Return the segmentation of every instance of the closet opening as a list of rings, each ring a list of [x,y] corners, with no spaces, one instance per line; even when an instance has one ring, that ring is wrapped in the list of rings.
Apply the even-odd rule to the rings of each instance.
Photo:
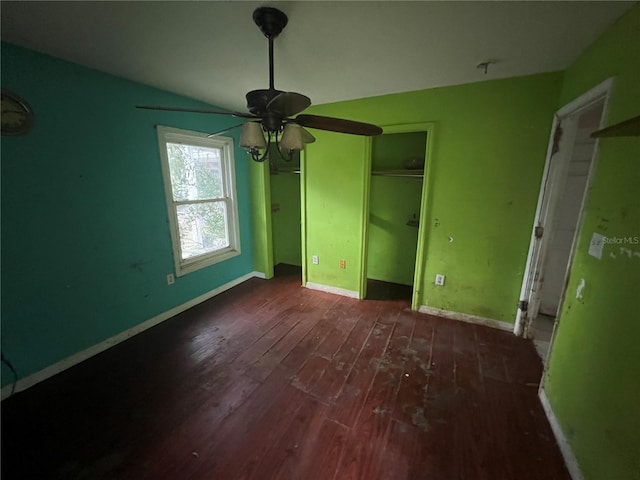
[[[371,174],[369,194],[369,222],[367,232],[367,290],[366,299],[412,300],[418,243],[418,234],[427,144],[427,131],[388,133],[372,138],[371,157]]]
[[[277,146],[273,145],[268,156],[271,205],[272,243],[274,276],[297,276],[301,281],[302,275],[301,198],[300,153],[296,152],[291,160],[286,160],[276,151]]]

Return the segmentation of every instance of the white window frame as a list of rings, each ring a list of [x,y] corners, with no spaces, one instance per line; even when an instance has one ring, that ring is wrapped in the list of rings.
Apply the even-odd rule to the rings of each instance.
[[[241,254],[234,163],[234,139],[227,137],[217,136],[213,138],[208,138],[206,133],[184,130],[158,125],[157,130],[165,193],[170,228],[176,276],[181,276]],[[221,153],[221,166],[223,181],[223,200],[226,204],[227,218],[227,229],[229,237],[229,246],[210,252],[182,260],[182,253],[177,212],[177,206],[196,202],[186,201],[174,201],[167,147],[167,143],[173,143],[220,149]]]

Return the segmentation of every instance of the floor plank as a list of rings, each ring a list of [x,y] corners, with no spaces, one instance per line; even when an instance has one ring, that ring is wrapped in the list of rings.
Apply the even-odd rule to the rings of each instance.
[[[532,344],[508,333],[410,311],[410,288],[370,280],[370,298],[362,301],[301,288],[299,267],[278,266],[274,280],[252,279],[7,400],[2,403],[2,479],[160,479],[307,479],[312,480],[375,479],[403,480],[426,479],[569,479],[561,456],[536,394],[543,367]]]
[[[393,331],[383,355],[379,358],[374,358],[375,371],[374,377],[350,434],[335,479],[348,478],[368,479],[377,477],[381,459],[387,442],[388,428],[403,372],[403,361],[398,362],[401,352],[407,348],[413,328],[412,318],[406,315],[398,317],[393,325]],[[368,439],[364,443],[361,439]]]

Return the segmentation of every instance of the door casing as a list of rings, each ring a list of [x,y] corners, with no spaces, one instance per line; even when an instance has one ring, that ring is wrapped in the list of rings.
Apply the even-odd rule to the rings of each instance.
[[[430,195],[431,189],[432,155],[433,149],[435,124],[431,122],[404,124],[382,126],[384,134],[427,132],[427,141],[425,149],[425,163],[421,197],[417,245],[416,258],[414,272],[412,300],[411,306],[412,310],[418,310],[421,301],[420,297],[422,281],[424,276],[426,240],[427,236],[427,226],[429,222]],[[369,138],[366,151],[366,163],[362,203],[362,233],[361,266],[359,292],[360,298],[366,298],[367,282],[368,238],[370,207],[370,193],[372,162],[372,142]]]

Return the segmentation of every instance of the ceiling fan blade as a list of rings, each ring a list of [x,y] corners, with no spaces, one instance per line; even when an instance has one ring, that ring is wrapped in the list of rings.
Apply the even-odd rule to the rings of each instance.
[[[314,143],[316,140],[314,136],[309,132],[305,129],[303,128],[301,129],[302,133],[302,139],[304,144]]]
[[[244,118],[257,118],[256,116],[248,113],[236,112],[229,112],[216,110],[200,109],[196,109],[176,107],[154,106],[137,105],[136,108],[154,110],[169,111],[191,113],[211,114],[228,115]]]
[[[266,109],[270,112],[276,113],[284,117],[288,117],[299,113],[307,108],[311,105],[311,101],[307,96],[293,92],[282,92],[273,98],[267,105]]]
[[[236,128],[243,126],[245,122],[242,122],[242,123],[228,127],[222,130],[207,135],[207,138],[212,138],[212,137],[220,135]]]
[[[375,136],[382,133],[382,128],[372,124],[330,117],[314,115],[307,115],[303,114],[297,116],[294,120],[294,122],[304,127],[356,135],[371,136]]]

